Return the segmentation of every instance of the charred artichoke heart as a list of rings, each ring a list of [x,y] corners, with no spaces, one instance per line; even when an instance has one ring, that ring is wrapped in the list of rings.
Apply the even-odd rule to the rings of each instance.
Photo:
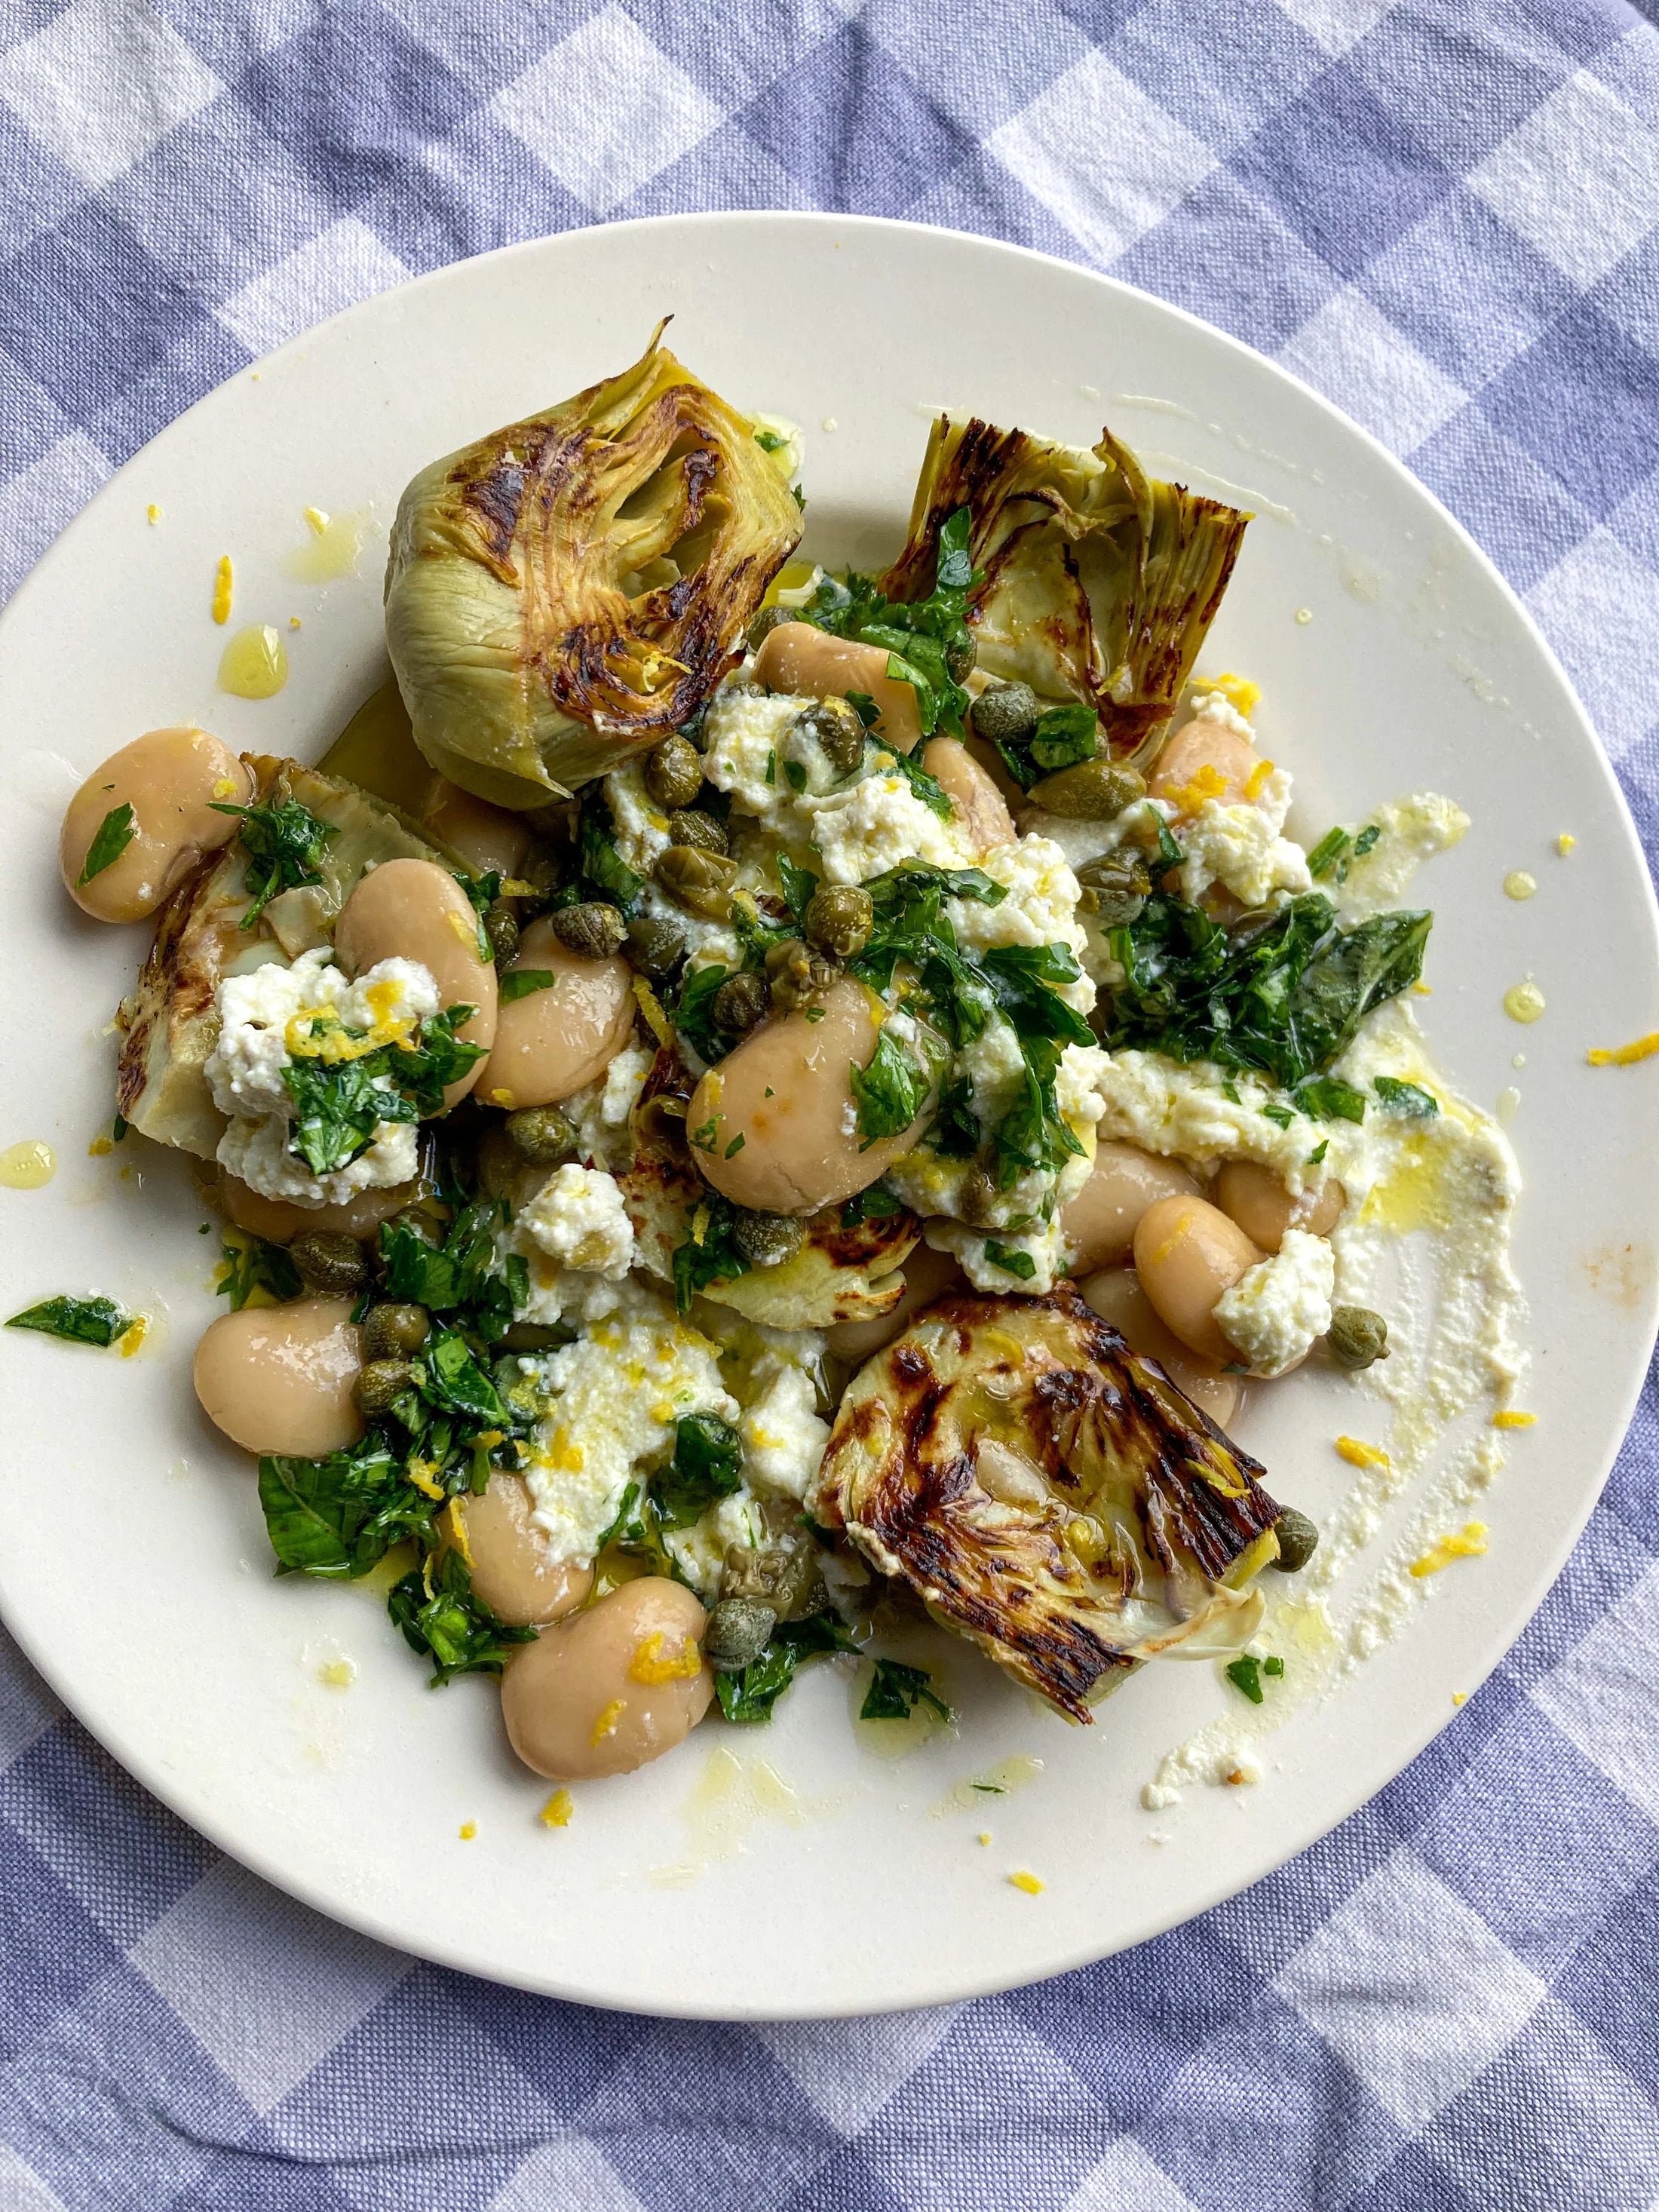
[[[1246,1585],[1275,1555],[1279,1507],[1257,1484],[1261,1470],[1066,1285],[1044,1297],[951,1296],[933,1306],[855,1376],[841,1406],[823,1462],[815,1514],[826,1526],[842,1527],[878,1571],[910,1584],[940,1624],[969,1638],[1006,1670],[1077,1722],[1140,1660],[1168,1653],[1202,1657],[1239,1648],[1257,1628],[1263,1601]]]
[[[971,514],[969,550],[978,580],[969,592],[967,617],[982,671],[1030,685],[1042,702],[1076,701],[1096,709],[1114,755],[1126,757],[1150,746],[1167,726],[1227,585],[1249,515],[1146,475],[1133,454],[1107,430],[1092,451],[1059,445],[980,421],[941,418],[934,424],[919,479],[905,550],[880,582],[890,599],[915,601],[933,589],[938,535],[946,519],[965,506]]]
[[[404,491],[392,534],[385,602],[388,650],[422,753],[453,781],[498,805],[528,809],[659,743],[692,715],[729,663],[772,578],[800,538],[800,512],[784,473],[757,440],[752,426],[659,345],[660,329],[641,360],[625,372],[425,468]]]

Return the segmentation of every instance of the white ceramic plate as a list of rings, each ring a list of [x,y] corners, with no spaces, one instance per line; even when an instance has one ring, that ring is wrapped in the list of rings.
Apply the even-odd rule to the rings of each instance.
[[[308,1902],[383,1939],[483,1975],[608,2005],[715,2016],[827,2015],[943,2001],[1054,1973],[1162,1930],[1276,1868],[1395,1776],[1493,1665],[1543,1595],[1593,1503],[1627,1419],[1653,1334],[1659,1162],[1650,1140],[1653,1070],[1589,1071],[1584,1049],[1659,1028],[1654,902],[1632,830],[1580,708],[1522,609],[1456,525],[1368,437],[1267,361],[1163,304],[1066,265],[963,235],[845,218],[768,215],[674,219],[573,234],[444,270],[326,324],[204,400],[122,471],[53,548],[0,623],[0,921],[5,948],[1,1140],[47,1139],[63,1166],[40,1194],[0,1193],[7,1305],[94,1286],[164,1318],[136,1360],[6,1337],[0,1607],[28,1653],[86,1724],[150,1788],[228,1851]],[[545,1789],[514,1765],[482,1680],[434,1695],[371,1593],[272,1578],[250,1470],[200,1419],[188,1380],[214,1253],[179,1159],[133,1142],[106,1160],[86,1151],[111,1114],[111,1016],[144,940],[82,921],[56,880],[55,833],[66,793],[104,754],[150,726],[194,719],[243,747],[313,758],[380,677],[384,535],[403,483],[426,461],[623,365],[670,310],[675,349],[721,392],[807,426],[810,546],[873,566],[899,540],[930,412],[943,404],[1088,443],[1106,418],[1155,469],[1258,510],[1204,665],[1255,677],[1267,750],[1296,772],[1304,833],[1425,786],[1465,803],[1475,828],[1417,887],[1438,910],[1422,1017],[1448,1073],[1480,1104],[1519,1088],[1514,1136],[1528,1179],[1516,1254],[1535,1317],[1527,1402],[1538,1416],[1489,1504],[1490,1557],[1440,1577],[1403,1633],[1324,1709],[1302,1712],[1270,1745],[1257,1787],[1199,1790],[1156,1820],[1139,1798],[1161,1754],[1231,1696],[1210,1665],[1152,1667],[1075,1731],[941,1638],[959,1730],[885,1758],[850,1725],[848,1680],[830,1667],[807,1672],[764,1734],[711,1725],[639,1776],[580,1790],[568,1829],[538,1824]],[[1354,1416],[1343,1382],[1310,1373],[1257,1398],[1241,1429],[1279,1495],[1320,1513],[1347,1474],[1330,1441]],[[287,690],[258,705],[217,691],[213,564],[236,561],[236,623],[302,617]],[[323,588],[292,579],[305,506],[372,514],[359,575]],[[951,1786],[1013,1757],[1043,1762],[1029,1787],[940,1811]],[[1504,1016],[1503,993],[1530,971],[1550,1011],[1524,1032]],[[356,1661],[349,1692],[319,1683],[320,1663]],[[1500,887],[1521,866],[1541,885],[1525,906]],[[1032,1897],[1004,1879],[1024,1867],[1048,1885]]]

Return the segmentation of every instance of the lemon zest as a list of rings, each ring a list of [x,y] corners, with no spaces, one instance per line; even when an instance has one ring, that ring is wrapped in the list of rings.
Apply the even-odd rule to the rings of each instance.
[[[435,1500],[443,1498],[445,1494],[441,1486],[433,1478],[436,1472],[434,1463],[412,1456],[406,1463],[407,1476],[410,1482],[425,1495]]]
[[[1563,832],[1555,840],[1555,848],[1559,855],[1565,858],[1571,853],[1578,841],[1573,834]]]
[[[1612,1065],[1621,1066],[1632,1065],[1659,1053],[1659,1031],[1653,1031],[1631,1042],[1613,1048],[1590,1048],[1587,1054],[1588,1064],[1597,1066]]]
[[[1243,797],[1247,801],[1254,802],[1258,799],[1268,779],[1274,773],[1274,764],[1271,760],[1261,759],[1251,772],[1243,789]]]
[[[469,1570],[473,1567],[474,1562],[471,1549],[465,1513],[460,1498],[452,1495],[447,1510],[447,1516],[452,1539]]]
[[[570,1824],[574,1809],[573,1800],[568,1789],[561,1788],[552,1794],[541,1808],[538,1817],[542,1825],[550,1827],[565,1827]]]
[[[216,566],[215,587],[212,603],[212,617],[216,624],[222,626],[228,622],[231,611],[234,587],[234,574],[231,558],[228,554],[221,557]]]
[[[91,1141],[88,1147],[88,1155],[96,1158],[107,1157],[114,1150],[112,1139],[106,1134],[100,1134]]]
[[[1466,1524],[1462,1531],[1447,1535],[1431,1551],[1411,1565],[1410,1571],[1413,1577],[1420,1579],[1437,1573],[1458,1558],[1484,1556],[1488,1551],[1487,1529],[1485,1524],[1472,1522]]]
[[[590,1747],[597,1748],[614,1732],[617,1723],[626,1708],[626,1700],[617,1698],[610,1702],[599,1714],[590,1737]]]
[[[1047,1886],[1032,1873],[1023,1869],[1009,1873],[1006,1878],[1010,1885],[1027,1894],[1036,1895],[1043,1893]]]
[[[119,1340],[120,1352],[122,1358],[131,1358],[139,1351],[145,1339],[149,1327],[149,1318],[142,1314],[135,1317]]]
[[[662,1656],[665,1634],[658,1631],[636,1648],[629,1668],[629,1679],[651,1686],[678,1680],[692,1680],[703,1670],[701,1650],[692,1639],[685,1638],[678,1655],[669,1659]]]
[[[1195,679],[1194,690],[1200,696],[1206,692],[1219,693],[1242,716],[1248,719],[1259,702],[1261,694],[1260,685],[1229,671],[1212,678]]]
[[[1348,1436],[1340,1436],[1335,1441],[1335,1448],[1340,1456],[1352,1465],[1361,1468],[1377,1466],[1387,1468],[1391,1464],[1388,1453],[1382,1449]]]
[[[477,1832],[476,1822],[469,1821],[463,1824],[459,1830],[459,1836],[460,1840],[471,1840],[476,1838]]]
[[[1502,1429],[1522,1429],[1535,1425],[1537,1417],[1533,1413],[1515,1410],[1504,1409],[1493,1413],[1492,1423],[1492,1427]]]
[[[675,1042],[675,1033],[656,994],[645,977],[636,975],[632,981],[632,989],[641,1012],[660,1046],[672,1050]]]

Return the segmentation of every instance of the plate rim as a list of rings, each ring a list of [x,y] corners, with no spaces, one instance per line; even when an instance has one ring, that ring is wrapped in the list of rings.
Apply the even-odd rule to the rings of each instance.
[[[1659,897],[1624,789],[1595,725],[1547,635],[1491,556],[1428,486],[1374,434],[1290,368],[1190,310],[1079,261],[981,234],[896,217],[770,208],[685,211],[587,224],[512,242],[433,268],[352,303],[242,364],[147,438],[57,532],[0,610],[0,659],[39,596],[47,591],[65,538],[137,473],[151,447],[216,401],[238,380],[295,356],[319,336],[419,291],[435,291],[484,265],[542,255],[596,233],[659,234],[798,227],[960,243],[1015,264],[1035,264],[1148,307],[1281,380],[1350,438],[1355,438],[1431,513],[1497,592],[1555,679],[1588,743],[1640,884],[1647,925],[1649,969],[1659,975]],[[1188,1889],[1178,1908],[1104,1948],[1088,1941],[1054,1954],[1032,1974],[960,1978],[926,1993],[862,2002],[853,2011],[804,1996],[799,2006],[746,2008],[632,1998],[621,1990],[479,1966],[463,1943],[447,1943],[436,1925],[417,1947],[368,1905],[325,1893],[319,1882],[289,1871],[240,1833],[231,1841],[188,1778],[112,1741],[64,1693],[51,1662],[0,1607],[0,1618],[60,1705],[125,1772],[226,1856],[325,1918],[404,1954],[504,1986],[597,2008],[653,2017],[751,2023],[860,2018],[970,2001],[1076,1972],[1186,1924],[1274,1875],[1364,1809],[1460,1716],[1449,1707],[1401,1732],[1381,1781],[1365,1783],[1343,1809],[1316,1821],[1273,1866],[1237,1878],[1220,1869],[1212,1882]],[[1650,1349],[1618,1402],[1616,1437],[1562,1538],[1543,1565],[1504,1606],[1488,1639],[1493,1652],[1467,1692],[1471,1699],[1515,1647],[1561,1577],[1602,1496],[1627,1436],[1648,1373]],[[1647,1285],[1643,1329],[1650,1344],[1659,1323],[1659,1279]]]

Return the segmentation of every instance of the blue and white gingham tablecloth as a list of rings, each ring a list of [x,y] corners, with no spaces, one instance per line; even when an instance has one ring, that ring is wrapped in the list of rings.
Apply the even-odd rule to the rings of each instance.
[[[5,0],[0,6],[0,596],[112,469],[212,385],[318,318],[410,275],[515,239],[615,217],[714,207],[817,207],[899,216],[996,234],[1113,271],[1233,331],[1324,390],[1402,456],[1498,561],[1577,681],[1654,851],[1659,814],[1659,35],[1620,0]],[[1608,1491],[1562,1580],[1510,1658],[1411,1770],[1338,1832],[1253,1892],[1136,1953],[1009,1996],[878,2021],[757,2029],[653,2022],[527,1998],[414,1962],[314,1917],[216,1854],[129,1782],[12,1655],[0,1664],[0,2212],[332,2212],[348,2207],[545,2212],[1649,2212],[1659,2201],[1659,1402],[1650,1391]]]

